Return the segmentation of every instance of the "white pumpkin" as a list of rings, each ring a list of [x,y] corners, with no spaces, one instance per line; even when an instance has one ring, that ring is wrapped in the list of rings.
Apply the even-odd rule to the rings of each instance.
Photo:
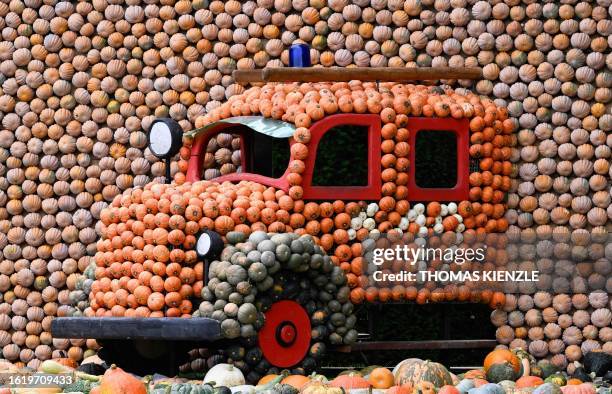
[[[416,215],[420,215],[424,213],[425,211],[425,206],[421,203],[417,204],[416,204],[413,209],[418,214]]]
[[[366,213],[368,217],[373,217],[375,214],[379,209],[378,204],[374,203],[369,203],[366,209]]]
[[[255,394],[256,390],[255,386],[251,385],[240,385],[229,388],[231,389],[232,394]]]
[[[355,217],[351,219],[351,223],[350,225],[351,229],[355,230],[355,231],[360,229],[362,227],[363,223],[363,219],[359,217]]]
[[[371,231],[375,228],[376,224],[373,218],[367,218],[367,219],[363,221],[363,227]]]
[[[402,230],[407,230],[409,225],[409,221],[407,217],[403,217],[400,219],[399,228]]]
[[[206,373],[203,383],[208,383],[213,384],[213,382],[215,386],[223,386],[230,387],[240,386],[245,384],[245,379],[243,373],[237,368],[230,364],[222,363],[214,366]]]

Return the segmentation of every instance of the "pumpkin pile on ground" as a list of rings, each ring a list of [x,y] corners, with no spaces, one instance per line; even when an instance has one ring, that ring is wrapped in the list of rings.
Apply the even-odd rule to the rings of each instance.
[[[78,370],[51,360],[42,363],[38,371],[48,374],[72,374],[75,381],[66,385],[45,389],[44,393],[122,394],[120,393],[181,394],[365,394],[371,393],[382,394],[608,394],[612,386],[612,377],[609,369],[612,362],[612,355],[594,351],[585,356],[585,364],[573,376],[560,371],[550,363],[536,362],[527,352],[497,348],[485,357],[483,369],[475,369],[456,375],[452,373],[439,363],[415,358],[404,359],[391,370],[380,366],[372,365],[359,370],[344,370],[332,379],[317,373],[306,376],[292,374],[287,370],[262,376],[258,381],[250,384],[236,364],[219,363],[212,367],[200,381],[179,376],[172,378],[159,375],[150,375],[140,378],[125,372],[115,365],[98,372],[85,372],[87,364],[82,365]],[[0,365],[0,372],[32,372],[3,361]],[[0,394],[12,394],[8,389],[0,388]],[[15,390],[16,394],[25,394],[25,391]],[[95,364],[100,360],[89,360]],[[506,366],[510,368],[510,372],[505,371]]]

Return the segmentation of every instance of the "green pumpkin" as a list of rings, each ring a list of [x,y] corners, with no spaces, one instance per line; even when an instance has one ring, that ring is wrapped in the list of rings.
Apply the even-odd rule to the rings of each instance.
[[[532,367],[530,372],[530,376],[535,376],[539,377],[544,378],[544,373],[541,367],[537,365],[533,367]]]
[[[401,362],[394,371],[395,383],[399,385],[410,383],[416,387],[420,382],[424,381],[431,382],[434,386],[439,387],[446,385],[453,385],[453,381],[451,376],[447,369],[441,364],[429,361],[429,360],[424,361],[419,359],[409,359]]]
[[[176,383],[171,386],[170,394],[208,394],[207,388],[200,385],[195,384],[191,383]]]
[[[549,383],[553,383],[557,385],[558,386],[565,386],[567,382],[567,380],[565,376],[561,373],[555,373],[555,374],[548,376],[545,380],[545,382]]]
[[[221,322],[220,329],[221,327],[221,332],[225,338],[230,339],[238,338],[241,334],[240,325],[237,320],[231,319],[226,319]]]
[[[318,35],[313,38],[312,42],[313,48],[319,50],[323,50],[325,49],[327,45],[327,41],[325,36],[321,35]]]
[[[278,394],[298,394],[299,392],[296,388],[292,386],[287,384],[283,384],[279,383],[280,384],[276,384],[273,388],[273,391]]]
[[[213,394],[213,388],[208,385],[201,385],[193,383],[164,383],[166,382],[156,384],[149,394]]]
[[[501,363],[493,364],[487,371],[486,377],[488,382],[496,383],[507,380],[515,381],[518,377],[510,363],[505,362]]]
[[[227,269],[225,273],[228,283],[232,285],[236,285],[241,282],[246,281],[248,276],[246,269],[238,265],[230,265]]]
[[[559,369],[547,359],[541,359],[537,364],[535,368],[533,368],[537,371],[538,369],[540,373],[540,375],[536,375],[532,373],[533,376],[537,376],[541,377],[545,379],[549,376],[559,372]]]
[[[228,242],[235,245],[235,244],[243,242],[246,238],[246,236],[243,232],[237,231],[230,231],[225,236]]]
[[[93,387],[91,381],[80,379],[76,379],[72,384],[64,386],[63,389],[64,392],[81,392],[85,394],[89,393]]]
[[[326,351],[326,347],[324,343],[322,342],[316,342],[310,347],[309,354],[312,357],[316,359],[321,359],[325,353]]]

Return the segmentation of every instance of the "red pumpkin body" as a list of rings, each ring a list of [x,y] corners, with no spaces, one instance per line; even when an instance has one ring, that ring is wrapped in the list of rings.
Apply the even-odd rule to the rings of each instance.
[[[351,374],[341,375],[335,378],[330,384],[333,387],[339,387],[345,389],[343,390],[360,389],[367,388],[371,387],[370,383],[360,375],[355,373],[349,373]]]

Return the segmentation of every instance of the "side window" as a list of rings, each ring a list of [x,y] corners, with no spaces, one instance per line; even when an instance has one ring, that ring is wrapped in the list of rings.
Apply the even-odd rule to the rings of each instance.
[[[451,131],[433,130],[421,130],[416,133],[415,156],[415,180],[418,187],[425,188],[453,188],[457,183],[457,135]]]
[[[232,133],[232,130],[226,130],[211,137],[206,148],[206,152],[202,161],[202,179],[209,180],[224,175],[243,171],[242,166],[242,154],[241,150],[242,138],[239,134]]]
[[[460,201],[468,199],[469,193],[469,119],[437,118],[422,118],[416,117],[409,119],[408,124],[409,137],[411,149],[410,154],[410,164],[408,182],[408,200],[413,201]]]
[[[290,146],[287,138],[277,138],[256,132],[251,132],[248,147],[248,159],[246,172],[261,175],[275,179],[281,177],[285,172],[289,163],[290,153]]]
[[[312,186],[366,186],[368,182],[368,126],[342,125],[329,129],[319,141],[312,179]]]
[[[310,127],[311,135],[309,146],[309,155],[305,162],[305,169],[302,176],[303,198],[307,200],[379,200],[381,195],[381,168],[380,164],[381,156],[380,144],[381,138],[381,121],[379,115],[369,114],[337,114],[325,117],[315,123]]]

